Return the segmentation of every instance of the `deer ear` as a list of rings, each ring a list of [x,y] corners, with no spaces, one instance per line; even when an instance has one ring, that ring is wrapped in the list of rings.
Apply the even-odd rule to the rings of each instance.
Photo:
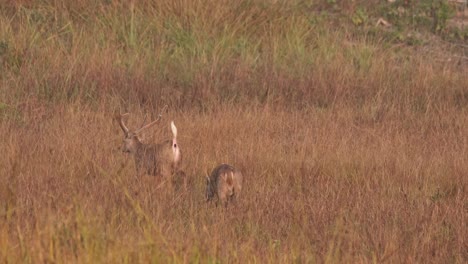
[[[210,182],[210,179],[208,175],[205,176],[207,182]]]

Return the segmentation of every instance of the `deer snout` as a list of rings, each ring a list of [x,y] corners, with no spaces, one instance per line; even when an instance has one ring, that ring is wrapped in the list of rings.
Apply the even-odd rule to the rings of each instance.
[[[125,146],[123,147],[122,148],[122,152],[125,153],[130,153],[131,152],[129,148]]]
[[[127,147],[125,143],[121,146],[117,148],[122,151],[124,153],[129,153],[130,151],[128,147]]]

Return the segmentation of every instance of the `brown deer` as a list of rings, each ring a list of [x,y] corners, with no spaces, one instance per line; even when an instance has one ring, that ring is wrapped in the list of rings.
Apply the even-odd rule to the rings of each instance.
[[[207,202],[212,201],[215,196],[217,197],[216,206],[220,201],[226,207],[231,200],[237,200],[240,194],[242,187],[243,176],[241,172],[233,166],[226,164],[222,164],[215,167],[210,176],[206,176],[206,198]]]
[[[174,173],[178,172],[182,157],[180,148],[177,143],[177,129],[173,121],[171,123],[171,127],[173,138],[162,142],[158,144],[148,144],[142,143],[139,136],[141,132],[155,125],[161,117],[161,113],[158,118],[158,119],[148,124],[141,127],[137,130],[133,131],[128,129],[123,120],[123,118],[129,115],[128,113],[124,114],[117,114],[116,118],[123,132],[125,137],[123,141],[122,151],[133,155],[138,176],[145,173],[149,175],[160,176],[168,180]]]

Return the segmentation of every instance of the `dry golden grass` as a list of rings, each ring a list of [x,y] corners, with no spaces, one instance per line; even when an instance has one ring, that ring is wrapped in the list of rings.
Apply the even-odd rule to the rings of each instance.
[[[13,192],[9,194],[11,214],[3,217],[0,243],[4,260],[34,262],[52,261],[65,262],[145,262],[153,260],[183,262],[231,261],[328,262],[384,262],[444,262],[448,260],[460,263],[466,261],[466,220],[467,200],[466,189],[468,122],[466,114],[453,111],[434,113],[426,117],[417,115],[389,116],[377,123],[363,124],[354,110],[345,107],[327,112],[310,109],[301,111],[273,110],[260,107],[240,108],[228,104],[211,113],[170,112],[153,135],[156,141],[170,137],[168,118],[175,119],[179,126],[180,144],[185,156],[184,168],[190,179],[187,192],[172,193],[163,188],[156,189],[158,182],[148,176],[136,180],[133,162],[116,149],[122,138],[118,125],[112,121],[112,112],[105,109],[90,110],[78,105],[63,105],[46,110],[41,118],[38,108],[32,108],[33,117],[24,124],[3,122],[0,128],[4,138],[0,146],[6,155],[2,155],[2,183],[14,181]],[[204,204],[204,174],[221,161],[239,165],[245,172],[245,187],[239,207],[224,211]]]
[[[397,45],[376,33],[355,32],[318,12],[328,4],[320,0],[316,7],[293,1],[137,1],[133,4],[123,1],[43,1],[9,1],[0,8],[0,135],[0,261],[10,263],[148,263],[289,262],[310,263],[466,263],[468,259],[467,223],[468,201],[468,85],[466,60],[441,60],[428,56],[425,48]],[[146,113],[154,119],[165,103],[170,105],[159,126],[146,133],[146,142],[157,142],[171,138],[169,123],[174,119],[178,128],[178,141],[183,153],[183,168],[188,177],[187,189],[179,192],[168,191],[154,176],[136,177],[133,160],[118,150],[124,136],[112,116],[119,110],[133,113],[128,126],[137,128]],[[207,205],[204,200],[204,175],[222,162],[233,164],[244,172],[244,185],[239,205],[226,210]],[[452,56],[454,51],[443,45],[436,47],[443,56]],[[344,6],[350,12],[357,7],[350,4]]]

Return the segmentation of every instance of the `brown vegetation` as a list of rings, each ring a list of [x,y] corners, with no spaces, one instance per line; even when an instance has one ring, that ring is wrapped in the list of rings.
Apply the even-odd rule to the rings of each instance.
[[[354,263],[358,262],[421,263],[466,263],[468,259],[467,223],[468,141],[468,73],[464,60],[439,60],[420,47],[388,42],[385,36],[339,27],[311,6],[306,8],[292,1],[139,1],[133,5],[124,1],[71,1],[60,4],[53,1],[11,1],[0,7],[0,150],[0,259],[4,262],[85,262],[89,263],[208,262]],[[135,114],[127,126],[137,128],[146,112],[152,121],[166,103],[170,110],[146,137],[145,142],[160,142],[171,134],[166,124],[175,119],[178,130],[178,144],[183,147],[186,188],[176,192],[159,187],[153,176],[136,177],[134,163],[117,149],[123,141],[119,125],[112,120],[116,111],[123,109]],[[205,172],[223,162],[238,165],[245,177],[240,205],[223,210],[205,205]],[[455,51],[448,45],[438,47],[450,57]]]

